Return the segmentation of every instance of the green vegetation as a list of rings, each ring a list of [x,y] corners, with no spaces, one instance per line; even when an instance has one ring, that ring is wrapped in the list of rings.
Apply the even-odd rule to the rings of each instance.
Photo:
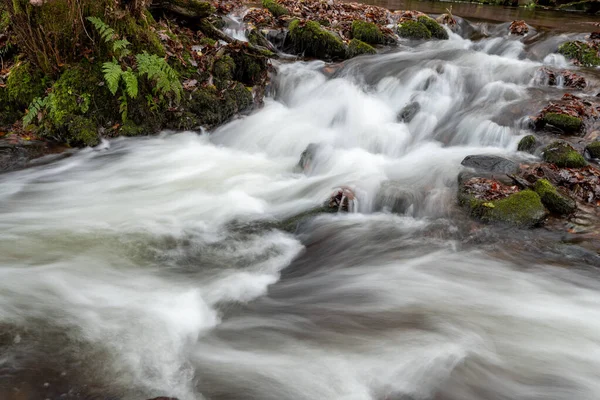
[[[559,46],[558,51],[561,54],[570,59],[576,60],[580,65],[585,66],[592,67],[600,65],[600,58],[597,50],[593,48],[589,45],[583,42],[579,41],[572,41],[570,42],[566,42]]]
[[[523,137],[519,143],[518,146],[518,151],[526,152],[529,153],[533,154],[534,151],[537,145],[537,141],[534,135],[528,135],[524,137]]]
[[[376,54],[376,50],[372,46],[357,39],[352,39],[349,44],[348,49],[348,58],[355,57],[359,55],[370,54]]]
[[[7,80],[7,86],[8,98],[20,106],[25,107],[37,97],[43,96],[47,85],[47,79],[45,78],[43,73],[27,62],[23,62],[12,68]]]
[[[566,134],[580,132],[583,125],[581,118],[571,116],[566,114],[552,113],[547,113],[544,117],[544,122],[562,130]]]
[[[593,158],[600,159],[600,141],[594,141],[586,146],[586,149],[591,157]]]
[[[441,40],[445,40],[449,39],[448,33],[438,22],[431,18],[426,16],[421,16],[416,20],[422,24],[430,31],[433,38]]]
[[[546,213],[545,209],[538,194],[530,190],[524,190],[499,200],[488,202],[472,198],[466,202],[472,216],[480,219],[485,222],[499,222],[521,227],[533,227],[542,223]]]
[[[540,196],[542,202],[550,211],[561,215],[570,214],[576,210],[576,205],[575,201],[567,196],[562,194],[546,179],[541,179],[536,182],[534,188],[535,192]]]
[[[556,141],[545,147],[543,153],[543,157],[544,161],[554,164],[559,167],[574,168],[580,168],[586,166],[587,163],[581,154],[575,150],[572,146],[565,142]]]
[[[341,39],[332,33],[321,27],[318,23],[311,21],[300,22],[299,20],[293,20],[289,26],[289,36],[294,49],[298,53],[304,53],[305,56],[326,59],[342,59],[346,58],[346,47]]]
[[[279,17],[283,15],[288,15],[289,13],[288,9],[278,3],[274,0],[262,0],[262,6],[268,10],[273,16],[278,17]]]
[[[425,39],[431,39],[432,35],[428,28],[423,24],[416,21],[409,20],[401,23],[398,27],[398,35],[405,38],[418,40]]]
[[[359,40],[359,41],[374,45],[379,44],[383,44],[385,40],[384,36],[378,26],[373,23],[356,20],[353,20],[351,28],[351,32],[352,38]]]

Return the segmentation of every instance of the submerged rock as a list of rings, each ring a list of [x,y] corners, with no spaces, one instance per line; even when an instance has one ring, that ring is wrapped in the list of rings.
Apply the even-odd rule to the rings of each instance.
[[[513,173],[517,171],[519,167],[518,164],[513,161],[494,155],[469,155],[461,163],[461,165],[481,171],[497,173]]]
[[[560,141],[556,141],[545,147],[543,151],[543,160],[562,168],[578,168],[586,166],[587,163],[582,155],[578,152],[568,143]]]
[[[315,143],[310,143],[307,147],[302,153],[299,161],[297,165],[298,168],[303,171],[308,171],[312,168],[314,159],[319,149],[319,145]]]
[[[411,205],[418,201],[413,192],[406,189],[399,183],[394,181],[387,181],[382,183],[377,193],[375,200],[375,210],[386,210],[393,213],[402,214],[406,213]]]
[[[419,103],[415,101],[413,101],[403,108],[400,112],[398,116],[398,119],[404,122],[409,123],[410,123],[415,116],[420,111],[421,107]]]
[[[586,79],[582,76],[567,70],[559,71],[555,71],[550,69],[546,67],[544,67],[539,70],[539,72],[544,78],[544,84],[551,86],[561,86],[569,88],[578,89],[584,89],[587,85]]]
[[[518,145],[518,151],[526,152],[532,154],[534,152],[536,148],[538,143],[536,138],[532,135],[527,135],[521,139]]]
[[[590,156],[591,157],[596,159],[600,159],[600,141],[594,141],[586,146],[586,150]]]
[[[543,204],[552,212],[563,215],[570,214],[576,210],[576,202],[567,195],[562,193],[546,179],[541,179],[536,182],[534,188],[535,192],[539,195]]]

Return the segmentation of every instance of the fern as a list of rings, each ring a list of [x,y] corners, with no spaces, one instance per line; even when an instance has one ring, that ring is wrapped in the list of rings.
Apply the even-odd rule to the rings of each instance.
[[[114,41],[113,46],[113,52],[120,54],[121,57],[124,57],[130,54],[130,51],[126,48],[131,44],[126,38]]]
[[[136,98],[138,94],[138,80],[136,76],[129,67],[128,70],[122,73],[121,77],[125,85],[125,91],[130,98]]]
[[[38,118],[39,113],[46,108],[47,104],[48,97],[43,98],[37,97],[31,103],[28,108],[28,112],[23,119],[23,125],[26,126],[32,124],[35,119]]]
[[[138,74],[141,76],[146,75],[148,79],[156,84],[155,91],[161,94],[173,94],[177,102],[180,101],[183,89],[177,73],[166,61],[165,59],[153,54],[152,55],[146,52],[136,55]]]
[[[116,34],[112,28],[99,18],[90,16],[86,19],[91,22],[102,38],[106,43],[114,41]]]
[[[102,69],[106,83],[110,92],[115,95],[119,87],[119,83],[121,78],[124,73],[120,65],[113,58],[113,61],[104,63]]]
[[[128,95],[124,94],[123,95],[119,97],[120,104],[119,109],[121,114],[122,120],[122,121],[126,121],[128,116],[128,101],[127,96]]]

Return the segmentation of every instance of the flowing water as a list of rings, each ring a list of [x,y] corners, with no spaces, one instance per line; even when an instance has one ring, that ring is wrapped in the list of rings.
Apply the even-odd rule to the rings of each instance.
[[[563,241],[547,230],[523,231],[473,225],[456,206],[456,179],[464,156],[483,153],[515,156],[518,139],[527,133],[525,119],[549,99],[560,97],[565,89],[545,87],[536,73],[541,66],[567,66],[567,60],[552,53],[557,44],[578,34],[532,34],[524,41],[506,36],[508,24],[464,23],[448,41],[403,45],[384,54],[354,59],[336,67],[317,62],[279,63],[265,107],[226,125],[211,134],[165,133],[157,137],[112,140],[98,148],[82,150],[68,158],[0,177],[0,398],[9,400],[66,399],[140,400],[156,396],[175,396],[181,399],[342,400],[593,400],[600,394],[600,284],[597,254]],[[351,187],[357,195],[357,213],[321,216],[301,223],[293,234],[279,230],[264,222],[280,221],[317,206],[342,184]],[[311,142],[319,144],[308,171],[295,169],[300,155]],[[413,101],[421,106],[410,122],[399,121],[398,114]],[[596,71],[584,70],[591,83],[584,95],[595,95],[599,90]],[[398,192],[406,199],[402,214],[390,213]]]

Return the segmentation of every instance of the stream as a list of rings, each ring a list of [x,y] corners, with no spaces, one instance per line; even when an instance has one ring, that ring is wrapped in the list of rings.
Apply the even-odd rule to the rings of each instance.
[[[545,229],[529,230],[475,225],[456,204],[457,178],[466,155],[491,154],[532,161],[534,156],[516,152],[518,140],[528,133],[527,118],[567,90],[543,85],[537,71],[543,66],[577,69],[590,82],[581,96],[595,96],[600,90],[599,69],[578,69],[554,52],[559,43],[583,36],[582,30],[533,30],[524,38],[507,36],[509,23],[466,18],[449,40],[404,44],[374,56],[359,57],[334,66],[318,61],[274,62],[276,71],[264,107],[206,134],[165,132],[156,137],[118,138],[40,166],[0,175],[0,400],[84,399],[139,400],[168,395],[183,400],[596,400],[600,391],[600,282],[598,254]],[[302,221],[294,233],[275,229],[268,222],[285,220],[320,205],[340,185],[351,187],[357,197],[355,213],[324,215]],[[311,143],[318,145],[307,171],[296,168],[301,154]],[[398,118],[412,102],[420,104],[408,122]],[[583,27],[584,16],[569,18]],[[402,196],[402,210],[394,210]]]

